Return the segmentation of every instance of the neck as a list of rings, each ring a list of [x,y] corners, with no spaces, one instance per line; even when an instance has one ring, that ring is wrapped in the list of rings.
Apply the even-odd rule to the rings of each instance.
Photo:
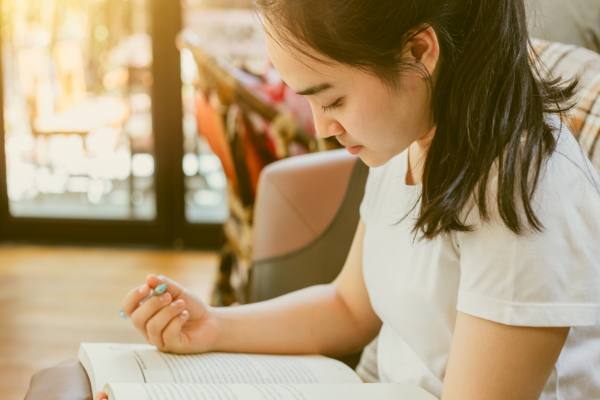
[[[431,131],[411,144],[408,150],[408,168],[406,178],[406,185],[416,185],[422,182],[423,168],[429,146],[435,133],[435,126]]]

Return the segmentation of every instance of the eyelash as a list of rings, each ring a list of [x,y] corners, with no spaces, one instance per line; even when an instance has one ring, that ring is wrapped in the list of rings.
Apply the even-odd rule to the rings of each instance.
[[[340,98],[331,104],[327,106],[322,106],[323,113],[334,109],[340,106],[341,106],[341,102],[342,98]]]

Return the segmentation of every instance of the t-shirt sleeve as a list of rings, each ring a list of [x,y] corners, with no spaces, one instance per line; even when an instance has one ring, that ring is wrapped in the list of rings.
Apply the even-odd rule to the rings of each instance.
[[[554,153],[541,177],[533,200],[534,211],[543,225],[543,232],[531,232],[518,236],[508,229],[496,214],[487,222],[475,221],[473,232],[457,234],[461,274],[457,307],[458,311],[504,324],[524,326],[587,326],[596,324],[600,310],[600,198],[597,174],[592,171],[587,171],[567,157]],[[476,207],[468,215],[478,214]]]

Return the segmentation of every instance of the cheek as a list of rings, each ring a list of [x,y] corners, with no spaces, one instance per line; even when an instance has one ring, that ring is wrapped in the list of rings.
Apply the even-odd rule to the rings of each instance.
[[[379,139],[393,131],[397,131],[397,113],[390,109],[389,103],[382,104],[381,102],[371,102],[364,100],[359,103],[345,110],[344,115],[339,120],[342,125],[347,132],[362,143],[367,146],[371,143],[374,144]]]
[[[344,114],[337,119],[345,131],[351,136],[359,141],[364,144],[369,135],[367,133],[370,129],[369,125],[369,120],[368,115],[363,115],[358,111],[354,111],[347,109]]]
[[[429,114],[430,105],[429,90],[425,81],[421,78],[411,77],[403,78],[401,92],[397,98],[397,105],[406,117],[405,119],[411,124],[419,124],[423,118],[425,116]]]

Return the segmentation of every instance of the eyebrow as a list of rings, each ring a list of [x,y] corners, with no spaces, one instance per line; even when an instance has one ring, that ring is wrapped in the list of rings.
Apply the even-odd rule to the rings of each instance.
[[[328,83],[324,83],[322,84],[310,87],[304,90],[296,92],[298,94],[303,96],[314,95],[321,93],[333,88],[333,85],[332,85]]]

